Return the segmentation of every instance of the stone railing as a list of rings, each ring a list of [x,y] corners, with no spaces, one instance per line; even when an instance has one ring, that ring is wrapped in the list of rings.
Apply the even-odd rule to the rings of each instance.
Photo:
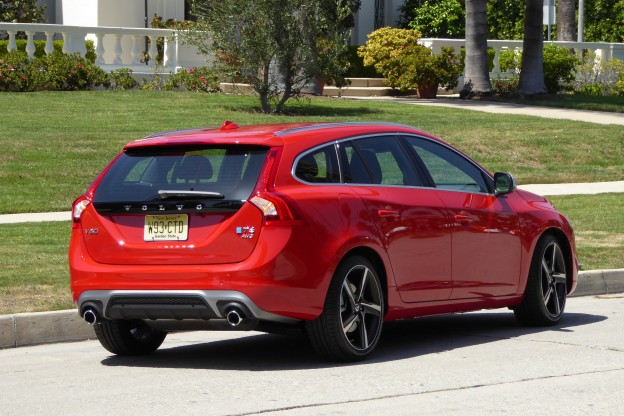
[[[35,52],[34,38],[46,39],[45,54],[53,53],[53,41],[58,38],[63,40],[63,53],[73,53],[78,52],[84,57],[87,51],[85,41],[90,39],[94,41],[96,58],[96,64],[108,71],[120,68],[129,68],[137,72],[146,72],[153,71],[156,64],[157,50],[157,39],[163,39],[164,43],[162,70],[166,72],[176,72],[177,68],[206,65],[206,58],[198,53],[196,48],[180,44],[174,30],[162,29],[129,28],[109,27],[91,27],[42,24],[0,23],[0,33],[8,33],[8,52],[16,49],[16,32],[24,32],[27,38],[26,53],[32,58]],[[146,46],[149,42],[149,46],[146,52]],[[146,54],[149,58],[146,64]]]
[[[583,42],[556,41],[554,42],[544,42],[576,50],[578,54],[579,52],[588,50],[596,54],[596,57],[605,59],[610,58],[615,58],[624,60],[624,44],[620,43],[605,43]],[[487,40],[488,47],[493,49],[495,52],[491,76],[497,77],[504,73],[500,70],[499,61],[501,52],[505,50],[523,50],[523,40]],[[423,38],[421,41],[423,45],[433,49],[434,52],[440,52],[442,47],[451,47],[458,51],[465,46],[465,39],[459,39]]]

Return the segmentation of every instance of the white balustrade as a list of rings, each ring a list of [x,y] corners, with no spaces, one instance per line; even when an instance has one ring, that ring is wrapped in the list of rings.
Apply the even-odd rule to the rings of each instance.
[[[624,43],[618,43],[579,42],[563,41],[555,41],[553,42],[543,42],[576,50],[578,54],[584,51],[590,51],[596,54],[596,56],[603,59],[614,58],[624,60]],[[499,59],[502,51],[508,50],[521,51],[523,46],[523,40],[487,40],[488,48],[492,48],[495,52],[491,77],[502,77],[511,75],[500,70]],[[434,53],[439,53],[442,47],[453,47],[457,54],[461,48],[465,46],[465,39],[460,39],[424,38],[420,40],[423,45],[432,49]]]
[[[163,71],[170,72],[175,72],[181,67],[187,67],[201,65],[207,58],[198,55],[194,48],[178,44],[178,40],[174,30],[166,29],[123,28],[113,27],[87,27],[45,24],[0,23],[0,34],[5,33],[9,36],[8,51],[17,50],[16,39],[17,32],[25,32],[27,41],[26,52],[31,59],[35,54],[35,45],[34,41],[37,34],[44,34],[46,42],[44,50],[47,56],[54,51],[53,42],[55,35],[63,39],[63,52],[68,54],[77,52],[83,56],[87,53],[86,40],[94,40],[96,64],[109,72],[119,68],[129,68],[136,72],[151,72],[156,63],[158,53],[157,45],[158,39],[164,39],[163,65]],[[180,50],[184,50],[184,61],[178,61]],[[145,54],[146,38],[150,41],[149,50]]]
[[[181,67],[188,67],[206,64],[206,57],[199,54],[194,47],[179,44],[175,30],[165,29],[155,29],[108,27],[88,27],[44,24],[0,23],[0,35],[4,32],[9,35],[8,51],[16,50],[16,32],[25,32],[27,39],[26,52],[31,59],[35,53],[34,39],[37,34],[44,34],[46,41],[44,52],[49,55],[53,52],[53,40],[55,36],[64,38],[63,53],[79,53],[84,56],[87,52],[85,41],[91,39],[95,43],[96,64],[108,71],[120,68],[129,68],[136,72],[145,72],[152,71],[157,59],[157,39],[164,39],[163,60],[162,64],[164,72],[175,72]],[[624,60],[624,43],[567,42],[557,41],[553,44],[576,50],[578,54],[586,50],[593,52],[600,59],[615,58]],[[507,50],[520,51],[523,45],[521,40],[488,40],[488,47],[495,49],[494,65],[491,75],[496,77],[509,75],[500,71],[499,60],[501,52]],[[465,39],[422,38],[421,43],[437,53],[444,47],[451,47],[458,51],[465,46]],[[145,39],[149,39],[149,51],[145,52]],[[209,57],[208,62],[213,59]]]

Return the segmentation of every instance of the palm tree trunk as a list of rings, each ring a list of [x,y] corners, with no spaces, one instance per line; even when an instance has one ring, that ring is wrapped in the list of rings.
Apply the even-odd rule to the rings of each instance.
[[[526,8],[524,28],[524,33],[523,50],[519,85],[516,92],[521,95],[529,95],[546,93],[547,92],[544,80],[543,59],[543,0],[526,0]]]
[[[576,41],[576,10],[575,6],[576,0],[558,0],[557,17],[557,40],[562,41]]]
[[[487,25],[486,8],[487,0],[466,0],[466,22],[465,26],[466,40],[466,51],[465,64],[464,85],[462,89],[462,97],[478,96],[491,94],[492,90],[489,74],[488,56],[487,49]]]

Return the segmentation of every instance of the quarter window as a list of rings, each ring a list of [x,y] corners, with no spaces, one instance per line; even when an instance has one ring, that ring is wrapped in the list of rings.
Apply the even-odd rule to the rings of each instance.
[[[295,171],[295,176],[300,180],[311,183],[340,183],[340,175],[335,148],[333,144],[306,154],[299,158],[296,164]]]
[[[436,187],[442,189],[461,191],[467,192],[488,193],[489,191],[481,170],[464,157],[449,148],[426,139],[414,137],[406,137],[407,141],[422,161],[431,177]]]

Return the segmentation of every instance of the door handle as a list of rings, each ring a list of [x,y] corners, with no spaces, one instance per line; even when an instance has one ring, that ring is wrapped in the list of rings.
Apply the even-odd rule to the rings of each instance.
[[[458,214],[454,216],[454,220],[458,223],[463,224],[465,224],[471,221],[471,217],[467,215]]]
[[[380,209],[377,212],[380,217],[385,218],[394,219],[398,219],[399,217],[399,212],[395,210]]]

